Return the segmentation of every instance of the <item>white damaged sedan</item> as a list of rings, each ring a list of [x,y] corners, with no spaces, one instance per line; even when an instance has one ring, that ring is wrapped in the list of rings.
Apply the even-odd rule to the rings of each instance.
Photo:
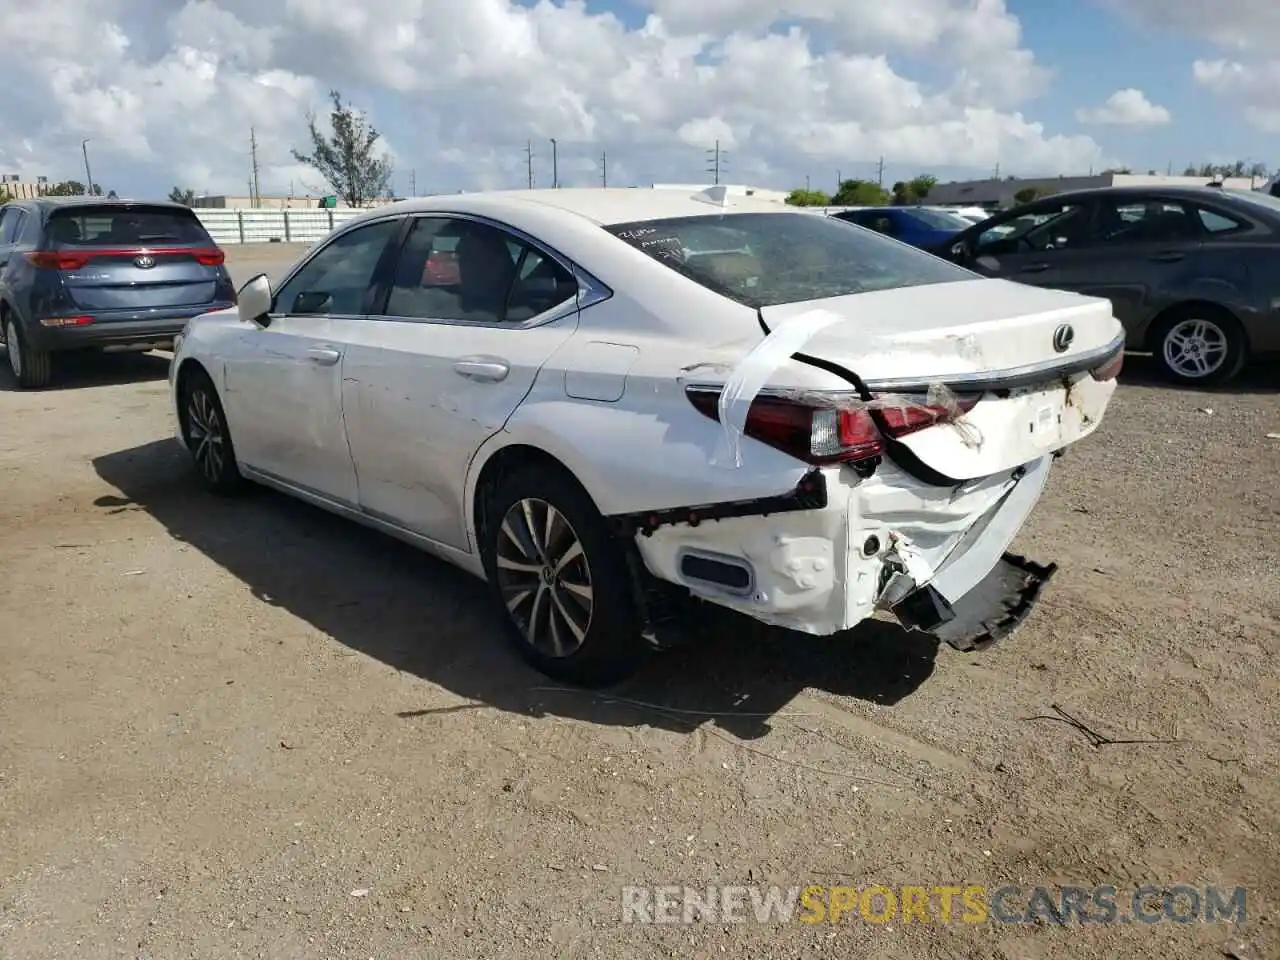
[[[1053,569],[1007,552],[1043,490],[1055,455],[1096,430],[1116,386],[1125,337],[1108,301],[985,278],[859,227],[713,188],[698,194],[666,189],[572,189],[441,196],[378,207],[343,226],[307,254],[274,290],[262,275],[241,289],[237,308],[193,319],[176,345],[170,378],[179,434],[207,488],[229,493],[249,481],[268,485],[422,547],[488,581],[519,651],[550,676],[587,685],[616,681],[675,636],[691,597],[717,604],[773,625],[822,636],[847,630],[881,610],[962,650],[985,646],[1023,621]]]

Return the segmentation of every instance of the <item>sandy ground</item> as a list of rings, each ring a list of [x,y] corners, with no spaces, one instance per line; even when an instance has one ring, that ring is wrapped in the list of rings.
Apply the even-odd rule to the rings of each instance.
[[[1157,386],[1135,361],[1099,433],[1057,464],[1049,491],[1017,546],[1062,568],[1032,620],[1004,645],[966,656],[881,623],[825,640],[771,636],[728,620],[697,646],[668,656],[608,696],[558,690],[507,652],[478,583],[397,543],[268,492],[226,503],[202,496],[170,431],[163,356],[82,363],[51,391],[18,392],[0,375],[0,957],[13,958],[711,958],[1212,958],[1233,942],[1240,958],[1280,957],[1280,574],[1280,440],[1280,373],[1260,370],[1229,392],[1198,394]],[[1247,887],[1247,923],[1089,925],[912,923],[624,925],[622,886],[756,884],[1116,886],[1124,893],[1143,884]],[[232,267],[241,281],[261,267],[277,277],[296,249],[235,250]],[[1100,745],[1053,713],[1055,705],[1115,742]]]

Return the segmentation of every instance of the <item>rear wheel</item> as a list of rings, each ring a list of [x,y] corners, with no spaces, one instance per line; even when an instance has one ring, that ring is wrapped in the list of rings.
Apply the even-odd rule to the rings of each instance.
[[[1209,305],[1193,305],[1175,310],[1163,318],[1153,333],[1153,352],[1165,376],[1178,384],[1210,386],[1223,383],[1235,377],[1243,367],[1247,357],[1247,344],[1243,330],[1237,320],[1227,312]]]
[[[180,397],[181,423],[184,440],[203,485],[212,492],[225,495],[237,492],[244,486],[244,481],[238,469],[234,449],[223,409],[213,382],[202,368],[189,372],[184,378]]]
[[[4,318],[4,332],[10,371],[20,387],[30,389],[42,388],[48,385],[52,378],[52,355],[46,350],[42,350],[27,343],[17,321],[11,315]]]
[[[586,686],[604,686],[631,675],[651,650],[643,639],[625,551],[626,545],[615,538],[586,492],[567,474],[541,466],[516,471],[500,480],[488,499],[481,549],[490,590],[504,610],[508,635],[518,652],[537,669],[554,679]]]

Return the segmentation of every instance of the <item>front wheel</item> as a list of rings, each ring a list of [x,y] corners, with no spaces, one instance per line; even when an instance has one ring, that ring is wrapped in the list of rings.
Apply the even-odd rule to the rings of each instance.
[[[487,578],[494,598],[503,606],[508,636],[520,655],[542,673],[561,681],[592,687],[615,683],[633,673],[651,650],[644,640],[626,556],[626,544],[615,538],[586,492],[570,476],[548,468],[537,467],[516,471],[501,480],[488,499],[481,549]]]
[[[181,424],[184,441],[191,455],[199,477],[204,486],[212,492],[225,495],[237,492],[245,485],[236,462],[234,449],[223,409],[213,382],[202,369],[191,371],[184,379],[180,396]]]
[[[1154,332],[1154,354],[1165,376],[1173,382],[1193,386],[1206,386],[1222,384],[1236,376],[1246,362],[1247,344],[1242,328],[1233,316],[1208,308],[1185,308],[1166,318]]]

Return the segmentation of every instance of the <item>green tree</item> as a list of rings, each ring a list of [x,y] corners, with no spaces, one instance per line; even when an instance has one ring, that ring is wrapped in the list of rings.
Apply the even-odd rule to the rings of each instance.
[[[908,192],[915,200],[923,202],[928,196],[932,189],[936,186],[938,181],[935,176],[925,174],[921,174],[911,180],[907,185]]]
[[[1036,187],[1028,187],[1017,191],[1013,196],[1014,201],[1020,205],[1032,203],[1044,195],[1040,189]]]
[[[797,188],[790,193],[786,199],[787,204],[798,206],[826,206],[831,205],[831,198],[825,192],[818,190]]]
[[[295,160],[312,167],[349,206],[358,207],[388,193],[393,169],[392,161],[378,147],[381,133],[369,123],[365,115],[344,102],[338,90],[331,90],[330,95],[332,106],[330,117],[331,135],[321,130],[315,112],[309,112],[307,116],[311,148],[311,154],[304,154],[295,149],[291,152]]]
[[[832,206],[880,206],[887,205],[889,196],[877,182],[855,179],[848,179],[841,182],[839,190],[831,199]]]
[[[169,199],[173,202],[181,204],[190,207],[194,205],[195,195],[194,191],[190,189],[186,189],[174,186],[169,195]]]
[[[48,187],[45,191],[45,195],[52,196],[83,196],[87,193],[85,183],[75,180],[68,180],[56,183]],[[92,196],[103,196],[103,188],[95,182],[92,186]]]
[[[10,202],[15,198],[5,189],[0,189],[0,205]]]

